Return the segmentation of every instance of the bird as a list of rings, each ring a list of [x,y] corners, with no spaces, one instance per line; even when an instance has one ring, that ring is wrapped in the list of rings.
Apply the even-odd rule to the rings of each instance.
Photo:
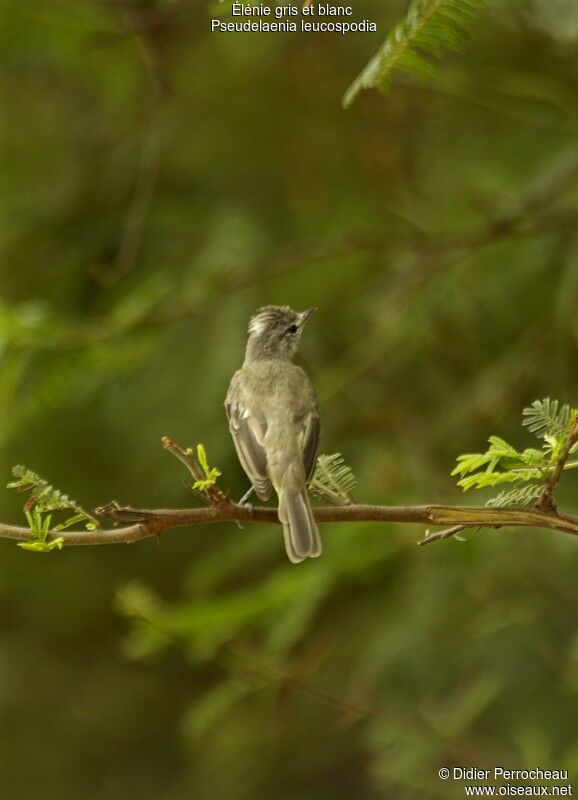
[[[286,306],[267,305],[261,308],[250,318],[244,364],[232,377],[225,400],[225,407],[230,430],[239,460],[252,485],[242,503],[253,490],[262,501],[268,500],[274,488],[278,498],[278,518],[282,525],[287,556],[292,563],[298,563],[309,557],[318,557],[322,551],[321,541],[308,496],[307,484],[316,466],[320,429],[318,403],[314,389],[305,371],[293,363],[304,326],[316,308],[296,311]]]

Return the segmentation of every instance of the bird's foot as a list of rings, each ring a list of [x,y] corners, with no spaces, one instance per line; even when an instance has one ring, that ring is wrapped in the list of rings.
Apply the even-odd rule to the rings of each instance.
[[[253,485],[249,489],[241,498],[237,503],[237,505],[249,507],[251,514],[254,506],[246,502],[252,494],[254,490]],[[238,520],[236,523],[239,529],[243,530],[243,526]]]
[[[252,515],[254,506],[250,503],[239,501],[238,505],[241,505],[248,510],[250,515]],[[236,523],[239,529],[243,531],[244,527],[242,523],[238,521],[236,521]],[[247,496],[249,495],[244,495]]]

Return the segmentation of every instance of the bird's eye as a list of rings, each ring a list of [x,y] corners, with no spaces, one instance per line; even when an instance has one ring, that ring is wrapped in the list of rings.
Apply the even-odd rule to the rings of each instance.
[[[299,327],[295,324],[290,325],[286,331],[293,334],[297,332],[298,328]]]

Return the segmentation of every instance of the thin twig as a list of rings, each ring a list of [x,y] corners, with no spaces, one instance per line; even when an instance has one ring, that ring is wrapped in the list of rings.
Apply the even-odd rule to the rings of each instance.
[[[169,436],[163,436],[161,439],[162,446],[180,460],[187,468],[195,481],[199,481],[205,478],[201,467],[194,452],[190,449],[186,450],[181,449]]]
[[[137,167],[134,185],[124,221],[118,250],[113,264],[103,267],[94,267],[89,271],[102,285],[112,285],[129,273],[138,263],[156,190],[162,153],[163,102],[170,89],[154,28],[140,27],[142,9],[130,5],[126,6],[115,0],[113,6],[123,25],[134,38],[146,74],[147,84],[145,97],[148,108],[141,141],[139,162]]]
[[[149,214],[153,201],[157,183],[161,156],[161,113],[158,107],[153,107],[149,113],[149,119],[143,132],[140,159],[132,197],[130,201],[114,266],[113,272],[107,276],[109,282],[118,280],[132,270],[139,258]]]
[[[578,440],[578,414],[576,414],[573,426],[569,434],[563,450],[552,472],[542,490],[536,504],[536,508],[541,511],[549,513],[556,512],[556,506],[554,500],[554,495],[568,459],[572,448]]]
[[[164,436],[161,440],[164,449],[170,452],[182,462],[187,468],[191,474],[195,482],[200,481],[204,481],[206,477],[193,450],[191,449],[184,450],[177,445],[170,437]],[[214,485],[200,492],[202,496],[209,500],[212,505],[221,505],[229,502],[225,493],[218,486]]]
[[[468,528],[468,526],[462,525],[456,525],[436,532],[430,532],[428,529],[424,538],[418,541],[418,545],[421,546],[428,544],[434,541],[443,540],[449,538],[455,537]]]

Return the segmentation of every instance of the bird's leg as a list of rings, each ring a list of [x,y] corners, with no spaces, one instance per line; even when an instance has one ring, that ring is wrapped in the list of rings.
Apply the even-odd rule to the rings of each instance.
[[[254,487],[252,485],[248,490],[241,498],[238,502],[237,504],[240,505],[245,505],[247,501],[254,491]]]
[[[254,487],[252,485],[248,491],[244,494],[238,502],[237,505],[249,505],[251,508],[250,504],[247,504],[246,502],[254,491]],[[239,529],[243,530],[243,526],[238,520],[236,523]]]

